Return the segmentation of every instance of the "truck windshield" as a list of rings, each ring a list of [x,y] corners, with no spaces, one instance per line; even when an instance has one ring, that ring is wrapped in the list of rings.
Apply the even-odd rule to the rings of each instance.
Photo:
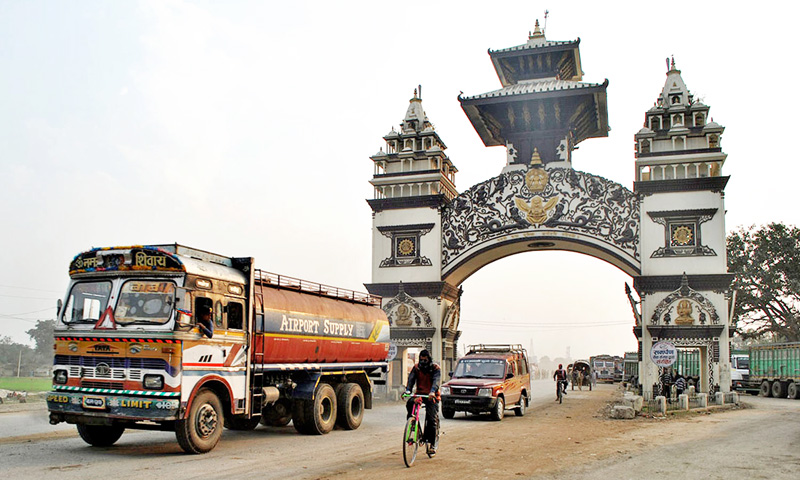
[[[459,362],[452,377],[471,378],[503,378],[505,369],[505,361],[493,359],[462,359]]]
[[[128,280],[122,286],[114,315],[116,322],[121,325],[136,323],[157,324],[164,324],[169,320],[174,302],[175,292],[175,284],[170,281],[142,280]]]
[[[74,284],[68,296],[62,319],[64,323],[93,323],[98,321],[100,317],[107,307],[112,285],[110,281],[99,281],[95,282],[83,282]]]

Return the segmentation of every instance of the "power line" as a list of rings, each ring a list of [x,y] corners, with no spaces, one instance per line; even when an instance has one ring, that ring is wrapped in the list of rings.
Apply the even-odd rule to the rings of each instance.
[[[48,308],[29,312],[25,312],[10,314],[0,314],[0,316],[8,316],[25,315],[47,311],[55,309],[57,307],[50,307]]]
[[[0,297],[16,298],[27,299],[48,300],[52,301],[55,298],[51,297],[32,297],[22,296],[8,295],[0,294]]]
[[[48,290],[35,288],[27,287],[23,287],[7,285],[0,285],[0,287],[9,288],[38,291],[54,293],[61,293],[58,291]]]

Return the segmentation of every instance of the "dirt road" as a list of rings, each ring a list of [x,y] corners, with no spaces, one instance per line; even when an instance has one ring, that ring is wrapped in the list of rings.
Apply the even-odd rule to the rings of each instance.
[[[621,479],[663,475],[673,477],[730,478],[743,475],[756,478],[795,478],[800,464],[800,401],[745,397],[755,408],[707,414],[693,414],[663,419],[609,420],[600,413],[618,392],[615,386],[604,385],[592,392],[571,390],[561,406],[551,400],[552,382],[535,382],[536,388],[541,393],[525,417],[515,417],[512,412],[501,422],[458,414],[454,420],[442,420],[442,438],[439,453],[433,460],[422,455],[411,469],[404,468],[400,447],[404,410],[402,404],[385,404],[367,412],[362,428],[353,432],[337,430],[323,437],[297,435],[293,428],[267,429],[260,427],[254,432],[226,432],[217,448],[205,456],[184,455],[175,442],[174,434],[162,432],[126,432],[116,446],[108,448],[89,448],[73,433],[62,430],[2,440],[0,447],[3,470],[9,478],[59,479],[140,478],[156,475],[162,478],[262,478],[328,479],[421,478],[454,479],[567,478]],[[0,413],[0,426],[6,423]]]

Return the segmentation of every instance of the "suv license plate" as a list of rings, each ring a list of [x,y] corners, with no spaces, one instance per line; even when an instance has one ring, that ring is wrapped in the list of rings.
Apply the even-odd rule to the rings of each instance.
[[[90,409],[105,409],[106,405],[105,404],[105,397],[85,396],[83,398],[83,407]]]
[[[454,400],[454,403],[459,404],[469,404],[470,402],[469,400],[465,400],[458,399]]]

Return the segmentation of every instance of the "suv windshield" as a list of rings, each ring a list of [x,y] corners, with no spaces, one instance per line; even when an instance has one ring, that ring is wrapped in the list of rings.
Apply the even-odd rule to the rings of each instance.
[[[128,280],[122,286],[114,314],[116,322],[121,325],[136,323],[163,324],[169,320],[174,302],[175,292],[175,284],[170,281],[142,280]]]
[[[74,284],[67,299],[63,314],[63,323],[93,323],[98,321],[100,317],[107,307],[112,285],[110,281],[98,281],[96,282],[83,282]]]
[[[469,359],[465,358],[460,360],[452,377],[471,378],[503,378],[505,369],[505,361],[496,359]]]

